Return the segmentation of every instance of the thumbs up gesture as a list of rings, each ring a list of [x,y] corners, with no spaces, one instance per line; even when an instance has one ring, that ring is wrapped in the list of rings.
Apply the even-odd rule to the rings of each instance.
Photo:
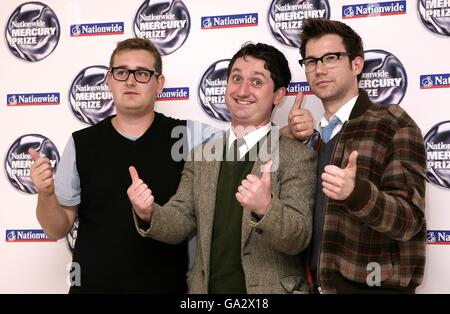
[[[358,152],[354,151],[349,155],[347,166],[343,169],[340,168],[333,165],[328,165],[324,168],[324,172],[321,177],[323,181],[322,183],[323,187],[323,191],[325,195],[334,200],[344,200],[348,198],[353,191],[355,186],[356,173],[357,167],[357,160]]]
[[[40,155],[35,149],[31,148],[28,151],[28,152],[34,162],[30,169],[30,176],[34,185],[36,186],[38,193],[42,193],[45,194],[50,195],[54,193],[54,185],[53,172],[50,161],[48,158],[40,156]]]
[[[243,180],[238,188],[238,192],[235,194],[238,201],[243,207],[253,212],[261,217],[265,215],[269,207],[272,200],[271,189],[271,168],[272,162],[270,159],[264,166],[261,177],[256,176],[252,174],[247,175],[246,179]]]
[[[306,109],[301,107],[302,102],[304,96],[302,92],[299,92],[296,97],[288,116],[288,120],[289,128],[294,137],[302,141],[308,139],[312,135],[314,130],[313,127],[313,119],[310,111]]]
[[[151,191],[148,187],[139,176],[137,171],[134,166],[130,166],[129,171],[132,181],[132,185],[128,188],[127,193],[131,203],[136,213],[144,222],[149,223],[151,219],[153,211],[153,206],[154,198]]]

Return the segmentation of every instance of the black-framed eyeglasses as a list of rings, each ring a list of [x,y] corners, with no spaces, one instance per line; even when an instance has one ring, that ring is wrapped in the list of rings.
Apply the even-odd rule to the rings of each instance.
[[[299,61],[300,65],[305,67],[305,72],[311,72],[316,70],[316,68],[318,61],[321,61],[324,66],[329,69],[332,68],[336,67],[339,63],[340,57],[343,56],[351,56],[351,53],[345,52],[331,52],[333,53],[328,53],[318,58],[310,57],[300,60]]]
[[[127,81],[131,73],[134,77],[137,82],[141,83],[145,83],[149,82],[153,75],[155,75],[155,77],[159,77],[161,73],[155,72],[157,71],[142,69],[138,69],[132,70],[119,67],[114,67],[110,69],[110,71],[115,79],[119,81]]]

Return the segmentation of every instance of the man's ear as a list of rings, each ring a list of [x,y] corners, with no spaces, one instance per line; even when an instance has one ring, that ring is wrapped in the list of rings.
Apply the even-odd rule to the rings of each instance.
[[[352,59],[352,68],[355,75],[356,76],[357,76],[362,72],[364,65],[364,60],[361,56],[357,56],[353,61]]]
[[[276,106],[280,104],[281,104],[282,100],[286,93],[286,89],[285,87],[281,87],[277,89],[274,94],[275,94],[273,105]]]
[[[162,93],[164,86],[165,82],[165,78],[163,74],[162,74],[157,77],[158,90],[157,88],[157,90],[158,94]]]

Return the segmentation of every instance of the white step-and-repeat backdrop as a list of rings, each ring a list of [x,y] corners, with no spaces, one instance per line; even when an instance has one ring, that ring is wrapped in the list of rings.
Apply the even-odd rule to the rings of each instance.
[[[378,2],[371,0],[207,0],[129,0],[125,1],[89,0],[44,0],[40,2],[7,0],[0,2],[0,22],[3,40],[0,44],[0,153],[3,171],[0,176],[0,293],[64,293],[68,292],[67,267],[71,260],[73,237],[53,243],[45,237],[35,217],[36,193],[29,177],[30,157],[27,153],[28,146],[38,144],[56,168],[67,140],[73,131],[86,127],[114,113],[114,103],[105,83],[110,54],[118,41],[135,36],[151,38],[162,52],[166,86],[157,103],[156,110],[177,118],[194,119],[225,129],[230,117],[223,100],[227,64],[233,54],[247,41],[269,43],[284,52],[290,63],[293,79],[283,105],[274,112],[274,121],[280,125],[287,124],[287,114],[297,92],[306,92],[305,106],[312,111],[317,122],[323,110],[318,99],[310,94],[304,73],[298,64],[299,28],[306,17],[321,17],[345,21],[363,37],[366,53],[366,65],[360,86],[368,92],[374,102],[399,104],[408,111],[421,128],[426,142],[428,166],[427,201],[426,213],[428,228],[426,275],[418,293],[450,293],[450,205],[450,40],[450,0],[415,0]]]

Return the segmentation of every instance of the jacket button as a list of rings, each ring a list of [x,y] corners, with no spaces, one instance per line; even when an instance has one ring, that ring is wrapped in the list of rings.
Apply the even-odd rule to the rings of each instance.
[[[257,228],[255,230],[256,233],[260,234],[264,233],[263,232],[261,229]]]

